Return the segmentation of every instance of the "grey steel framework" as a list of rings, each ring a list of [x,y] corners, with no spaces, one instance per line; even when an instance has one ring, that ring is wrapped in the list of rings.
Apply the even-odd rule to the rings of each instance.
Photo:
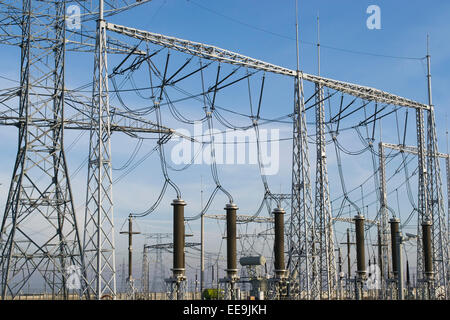
[[[156,247],[152,247],[149,245],[144,245],[144,253],[148,258],[148,253],[150,249],[154,250],[155,256],[152,272],[153,276],[152,275],[151,288],[152,292],[158,292],[162,290],[165,286],[164,281],[164,273],[163,255],[162,240],[168,238],[172,238],[172,233],[152,233],[150,234],[145,234],[147,239],[156,239]],[[147,279],[145,283],[149,282],[146,288],[150,289],[150,285],[149,274],[146,275]],[[150,271],[147,269],[147,273]],[[148,262],[147,263],[147,268],[148,268]]]
[[[333,235],[330,227],[323,249],[318,250],[315,244],[317,240],[316,217],[321,228],[327,229],[332,220],[327,211],[326,195],[316,201],[318,209],[313,211],[303,89],[303,81],[313,82],[320,89],[319,101],[325,87],[363,100],[416,109],[417,147],[419,158],[419,190],[418,195],[419,225],[426,219],[433,221],[433,247],[437,284],[447,282],[448,258],[448,234],[445,226],[439,164],[437,160],[437,143],[432,102],[423,104],[376,89],[307,74],[271,64],[216,47],[105,22],[105,18],[119,11],[114,6],[99,0],[99,7],[88,13],[97,19],[96,36],[87,36],[83,42],[68,40],[65,33],[64,12],[66,0],[42,1],[23,0],[21,9],[12,1],[4,3],[6,10],[0,13],[3,20],[0,38],[1,44],[21,45],[21,73],[18,110],[11,109],[0,115],[1,124],[19,124],[19,149],[1,230],[2,242],[1,271],[2,270],[2,296],[14,297],[33,274],[40,274],[48,283],[50,278],[55,294],[67,296],[65,269],[68,264],[81,268],[83,279],[83,293],[98,299],[115,296],[114,234],[110,134],[112,130],[131,132],[163,132],[169,137],[175,132],[129,114],[112,114],[108,96],[108,80],[107,53],[146,54],[124,43],[106,36],[106,30],[206,59],[283,75],[293,78],[295,95],[293,119],[293,165],[290,227],[288,240],[290,281],[293,285],[290,293],[295,298],[319,299],[323,288],[319,279],[319,260],[334,266]],[[65,128],[91,131],[90,141],[84,235],[82,246],[78,232],[63,147],[63,132]],[[77,93],[64,89],[64,55],[66,50],[95,52],[95,63],[92,101],[87,102]],[[43,219],[53,231],[35,240],[23,230],[37,217]],[[70,106],[77,110],[82,120],[64,118],[65,95],[72,95]],[[320,188],[326,188],[326,175],[325,150],[320,146],[320,170],[317,174],[322,181]],[[421,241],[418,241],[418,275],[420,280],[423,268]],[[319,120],[318,132],[320,133],[323,104],[319,103],[316,115]],[[427,137],[424,128],[424,111],[428,112]],[[327,274],[326,286],[333,287],[332,274]],[[124,9],[147,2],[143,1],[133,4],[124,3]],[[21,35],[16,32],[17,26],[21,26]],[[29,270],[19,275],[18,269]],[[118,116],[116,127],[112,124]]]
[[[381,141],[379,144],[379,165],[380,187],[380,229],[380,244],[381,256],[380,267],[382,279],[382,292],[386,292],[389,284],[389,280],[390,276],[388,271],[389,269],[391,253],[390,239],[389,216],[387,203],[386,180],[385,156],[384,151],[384,145]]]
[[[439,198],[432,198],[428,200],[438,206],[437,212],[432,214],[433,234],[433,256],[435,276],[433,280],[435,287],[442,286],[447,289],[448,281],[448,269],[449,265],[448,246],[448,238],[444,235],[448,234],[445,218],[442,190],[441,176],[440,171],[431,176],[437,179],[436,193]],[[419,155],[419,149],[412,146],[407,146],[384,143],[380,142],[379,146],[380,154],[380,174],[385,171],[385,166],[384,149],[391,149],[416,155]],[[424,151],[427,156],[428,162],[432,161],[439,171],[439,158],[445,159],[448,165],[450,155],[437,152],[437,147],[433,153],[427,150]],[[387,208],[386,195],[386,183],[385,179],[380,179],[381,184],[380,186],[382,198],[382,207]],[[421,269],[417,270],[417,278],[425,280],[423,273],[423,264]],[[390,237],[389,230],[386,229],[388,233],[384,241],[389,242]],[[423,260],[423,254],[420,250],[417,258]],[[444,290],[444,298],[448,298],[448,290]],[[418,243],[421,238],[421,230],[418,230]],[[447,186],[450,179],[447,171]],[[443,298],[435,296],[434,298]],[[419,219],[424,217],[419,216]],[[386,219],[388,219],[387,212]]]
[[[141,292],[146,295],[148,295],[150,291],[149,290],[150,286],[149,271],[149,262],[147,249],[145,243],[143,247],[142,265],[141,272],[142,272],[141,279]]]
[[[42,278],[55,296],[67,298],[68,290],[67,279],[74,270],[82,277],[82,288],[77,294],[92,293],[99,299],[104,294],[115,296],[115,276],[112,213],[112,200],[109,194],[110,209],[105,203],[103,190],[110,194],[110,172],[105,180],[101,175],[104,171],[95,169],[110,165],[108,145],[111,118],[108,113],[106,70],[106,50],[115,53],[129,53],[131,48],[106,38],[104,22],[98,24],[98,33],[96,47],[96,78],[94,82],[94,105],[101,106],[106,111],[97,113],[91,106],[91,102],[85,103],[83,97],[69,98],[72,103],[88,107],[89,112],[80,111],[82,120],[67,121],[64,117],[65,95],[73,95],[64,87],[64,72],[66,44],[70,46],[69,50],[82,51],[80,47],[93,47],[88,43],[79,43],[69,40],[66,34],[66,0],[45,1],[22,0],[3,3],[0,43],[21,46],[21,72],[19,92],[19,109],[2,113],[2,123],[19,127],[19,148],[1,230],[1,256],[2,298],[15,298],[31,279]],[[84,130],[94,130],[91,135],[90,174],[87,200],[91,205],[87,212],[87,230],[92,226],[91,233],[85,233],[85,241],[82,247],[74,210],[63,145],[64,128]],[[118,117],[119,125],[114,129],[135,132],[139,127],[145,131],[172,133],[169,129],[153,130],[158,127],[124,114]],[[26,228],[38,224],[50,230],[45,236],[27,233]],[[106,126],[107,138],[95,141],[96,134],[105,132]],[[114,14],[115,6],[108,5],[108,14]],[[86,275],[92,275],[95,280],[87,280]],[[124,2],[121,11],[130,6]],[[84,257],[88,257],[88,263],[84,264]],[[96,258],[89,258],[91,252]],[[98,2],[103,8],[103,1]]]
[[[295,79],[295,98],[293,121],[293,149],[291,215],[289,230],[288,247],[290,259],[289,271],[291,276],[290,281],[297,286],[297,292],[291,290],[290,294],[297,298],[318,299],[320,289],[319,285],[315,244],[314,214],[312,206],[312,199],[310,177],[310,166],[309,162],[305,114],[304,109],[303,80],[298,72],[298,76]],[[295,287],[291,285],[292,289]]]
[[[89,155],[84,234],[83,248],[86,264],[86,288],[93,291],[96,299],[100,299],[107,294],[115,299],[116,289],[115,253],[114,236],[112,185],[111,149],[110,142],[110,115],[108,91],[108,80],[105,21],[103,16],[104,10],[103,1],[100,2],[94,63],[93,93]]]
[[[74,209],[63,144],[64,129],[63,125],[64,111],[65,5],[65,1],[41,1],[23,0],[21,27],[21,65],[18,117],[23,120],[19,122],[18,151],[0,232],[0,236],[4,242],[0,260],[2,298],[15,298],[32,279],[42,281],[51,288],[53,294],[64,298],[68,296],[68,279],[69,270],[84,270],[80,238]],[[27,231],[32,224],[48,230],[47,237]],[[46,120],[39,122],[33,120],[40,117]],[[48,37],[43,43],[38,37]]]
[[[326,158],[325,133],[325,118],[323,89],[319,83],[316,87],[317,94],[315,111],[316,115],[316,168],[315,191],[315,207],[314,216],[315,220],[314,224],[315,232],[314,239],[315,237],[314,245],[318,246],[316,250],[318,258],[318,271],[320,291],[320,298],[322,299],[326,296],[327,299],[335,298],[333,296],[337,288],[337,278],[335,260],[335,251],[333,229],[327,169]]]

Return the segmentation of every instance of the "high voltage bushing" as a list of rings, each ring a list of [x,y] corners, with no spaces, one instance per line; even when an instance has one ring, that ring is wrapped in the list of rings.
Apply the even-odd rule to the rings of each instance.
[[[274,230],[275,228],[274,251],[274,255],[275,263],[274,261],[275,269],[275,273],[276,277],[280,278],[284,277],[286,272],[285,268],[284,253],[284,217],[285,211],[281,208],[275,208],[273,211],[275,223]]]
[[[391,236],[391,241],[392,261],[392,265],[394,277],[395,280],[397,278],[399,269],[399,265],[396,252],[398,243],[397,234],[399,231],[400,220],[397,218],[393,218],[390,220]]]
[[[432,242],[431,237],[432,225],[431,221],[426,221],[422,223],[423,248],[424,260],[424,269],[426,278],[429,280],[433,279],[434,272],[433,271],[432,248]]]
[[[364,279],[366,275],[365,255],[364,234],[364,220],[365,220],[364,216],[363,216],[359,214],[354,217],[355,225],[356,244],[357,260],[357,273],[360,279]]]
[[[174,278],[184,277],[185,271],[185,259],[184,255],[185,239],[184,214],[184,206],[186,206],[186,202],[181,199],[176,199],[172,201],[173,211],[173,268],[172,270]]]
[[[236,204],[228,203],[225,208],[226,212],[227,241],[227,267],[226,271],[229,279],[233,279],[236,278],[238,270],[237,271],[236,236],[236,212],[238,208]]]

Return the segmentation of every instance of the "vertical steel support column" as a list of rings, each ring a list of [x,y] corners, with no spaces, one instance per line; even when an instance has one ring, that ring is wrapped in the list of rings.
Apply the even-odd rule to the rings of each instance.
[[[128,278],[131,283],[132,279],[132,265],[133,261],[132,256],[132,237],[133,233],[132,228],[132,219],[133,218],[129,217],[129,225],[128,236],[129,240],[128,255]]]
[[[429,39],[427,36],[427,74],[428,96],[428,104],[429,106],[427,122],[427,142],[428,160],[427,165],[428,173],[427,188],[428,186],[427,195],[428,207],[427,218],[432,224],[431,244],[432,248],[432,256],[434,267],[434,287],[443,287],[443,298],[448,298],[449,291],[448,290],[449,254],[449,250],[448,246],[449,242],[448,236],[447,223],[445,216],[444,203],[439,158],[437,154],[438,150],[433,101],[432,100],[431,61],[431,57],[429,53]],[[432,292],[434,298],[435,292]]]
[[[428,207],[427,184],[428,179],[426,165],[425,135],[424,134],[424,124],[423,109],[416,109],[416,121],[417,137],[418,159],[418,218],[417,233],[418,237],[417,242],[417,288],[423,298],[425,294],[425,285],[424,268],[423,253],[422,232],[421,227],[423,222],[428,220],[429,216]]]
[[[382,271],[382,286],[383,294],[386,294],[388,289],[389,275],[388,269],[389,263],[389,259],[390,251],[395,252],[389,249],[389,239],[390,235],[389,230],[389,216],[387,206],[386,173],[386,165],[385,160],[384,147],[382,141],[379,144],[379,164],[380,186],[380,208],[381,212],[380,223],[380,244],[379,251],[381,250],[380,268]]]
[[[290,265],[289,269],[291,275],[297,275],[297,279],[291,279],[291,287],[295,281],[298,286],[298,292],[291,292],[295,299],[305,298],[308,299],[317,299],[319,296],[319,286],[317,274],[317,260],[314,243],[314,218],[312,208],[312,202],[310,176],[310,167],[308,155],[308,151],[306,121],[304,111],[303,81],[299,72],[295,80],[295,97],[293,121],[293,146],[292,187],[290,233],[288,240]]]
[[[330,202],[328,178],[326,159],[325,132],[325,116],[324,105],[323,88],[321,84],[316,84],[316,105],[315,109],[316,121],[316,169],[315,192],[315,203],[314,220],[315,232],[314,236],[318,245],[318,260],[319,294],[321,300],[326,292],[326,299],[331,299],[333,294],[335,294],[337,289],[337,277],[336,270],[333,229]],[[320,25],[318,16],[317,21],[318,32],[317,34],[318,72],[320,77]]]
[[[94,68],[93,91],[93,105],[91,113],[91,123],[86,202],[84,237],[83,246],[87,271],[87,290],[94,295],[95,300],[105,297],[116,299],[116,282],[115,249],[113,212],[111,155],[110,134],[110,119],[107,58],[106,35],[106,23],[104,19],[104,0],[99,0],[99,18],[97,22],[97,29]]]
[[[127,295],[129,299],[134,299],[135,297],[135,291],[134,280],[132,275],[133,271],[133,263],[132,254],[133,250],[132,245],[133,235],[136,234],[140,234],[140,232],[133,232],[132,215],[130,215],[128,219],[128,231],[123,231],[119,233],[122,234],[127,234],[128,236],[128,265],[127,290]]]
[[[447,224],[445,213],[445,209],[442,188],[442,182],[439,158],[437,154],[438,149],[435,122],[434,108],[431,104],[428,114],[427,127],[428,125],[428,144],[427,148],[428,154],[427,162],[429,179],[428,180],[428,206],[432,220],[432,254],[435,274],[434,279],[436,287],[448,288],[448,270],[449,256]],[[447,295],[447,290],[443,289],[444,299]]]
[[[315,233],[314,235],[318,248],[315,250],[318,256],[318,271],[319,295],[321,299],[326,291],[327,300],[336,292],[336,273],[335,258],[334,241],[329,194],[328,178],[326,160],[325,134],[324,115],[323,90],[320,85],[316,85],[316,90],[318,93],[316,96],[316,164],[315,198],[314,227]]]
[[[143,292],[145,298],[148,299],[149,297],[149,290],[150,288],[149,283],[150,285],[149,278],[149,265],[148,254],[147,245],[144,244],[143,251],[142,270],[142,294]]]
[[[398,267],[397,272],[397,296],[398,300],[402,300],[404,299],[403,280],[403,262],[402,255],[403,241],[403,237],[400,231],[397,231],[394,236],[395,236],[396,241],[395,242],[396,245],[395,250],[396,259]]]

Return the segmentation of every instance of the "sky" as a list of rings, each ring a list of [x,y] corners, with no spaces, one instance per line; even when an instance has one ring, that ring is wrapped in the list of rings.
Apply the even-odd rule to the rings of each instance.
[[[430,38],[431,68],[439,150],[446,153],[447,106],[449,99],[450,45],[448,41],[450,2],[437,0],[427,1],[300,0],[299,6],[300,70],[317,75],[317,17],[320,16],[321,76],[373,87],[421,102],[427,103],[426,60],[428,34]],[[184,0],[155,0],[107,19],[111,22],[153,32],[213,45],[288,68],[296,70],[295,1],[237,0],[224,1]],[[129,213],[145,211],[156,199],[163,182],[159,158],[155,154],[114,185],[116,240],[116,264],[121,265],[127,251],[126,236],[117,234],[127,228],[124,224]],[[218,172],[221,183],[232,195],[242,214],[251,214],[257,210],[263,193],[262,182],[256,165],[218,165]],[[196,216],[200,210],[202,180],[204,204],[214,188],[209,164],[194,165],[183,171],[169,170],[169,175],[181,190],[183,199],[187,201],[186,216]],[[369,192],[375,188],[371,179],[360,190],[359,185],[373,174],[372,154],[365,154],[343,157],[346,190],[355,190],[349,197],[363,208],[367,206],[367,217],[374,218],[378,211],[375,194],[360,199],[361,192]],[[279,76],[267,75],[262,116],[271,119],[290,114],[293,104],[293,83]],[[78,216],[82,219],[84,212],[84,199],[87,169],[82,164],[88,153],[88,133],[84,133],[68,152],[69,171],[74,173],[81,164],[81,170],[71,178]],[[14,128],[0,127],[2,137],[0,147],[4,150],[0,158],[0,205],[4,206],[16,151],[16,133]],[[170,186],[157,210],[147,217],[136,220],[136,228],[143,233],[171,232],[171,201],[177,196]],[[93,55],[89,53],[68,53],[66,57],[66,85],[74,88],[92,81]],[[403,184],[405,177],[395,173],[402,160],[398,157],[387,167],[388,175],[394,175],[388,188],[388,201],[404,222],[412,209]],[[280,172],[267,178],[273,192],[290,193],[292,140],[280,141]],[[119,169],[126,163],[136,146],[137,141],[123,135],[113,134],[112,140],[113,168]],[[333,208],[339,207],[343,191],[338,172],[335,150],[331,143],[327,147],[331,199]],[[206,251],[225,255],[223,239],[224,221],[206,220]],[[247,86],[242,86],[218,97],[218,104],[238,112],[249,113]],[[18,80],[18,49],[3,46],[0,76]],[[385,142],[398,143],[394,117],[390,117],[376,128],[376,136],[382,136]],[[354,131],[342,131],[338,138],[346,149],[360,150],[364,147]],[[176,105],[185,117],[193,120],[202,116],[201,103],[182,102]],[[381,30],[369,30],[366,23],[370,15],[366,11],[370,5],[378,5],[381,11]],[[246,243],[240,250],[254,254],[262,253],[270,257],[272,245],[259,240],[254,244]],[[176,121],[165,108],[161,110],[164,124],[175,129],[184,129],[193,132],[193,127]],[[141,249],[144,243],[154,243],[142,236],[136,236],[135,244],[136,278],[140,277]],[[122,95],[127,104],[136,107],[148,107],[150,102],[131,93]],[[280,130],[280,138],[290,138],[292,125],[285,123],[270,123],[264,128]],[[227,198],[220,192],[210,208],[211,214],[222,214]],[[261,73],[251,77],[251,98],[255,106],[261,83]],[[199,219],[187,223],[187,231],[195,235],[187,241],[199,242]],[[135,73],[138,87],[148,86],[148,70],[141,68]],[[134,162],[155,146],[155,140],[145,139]],[[174,52],[169,70],[173,71],[188,57]],[[249,125],[249,120],[230,113],[224,113],[231,122],[241,125]],[[182,84],[190,92],[200,92],[198,79]],[[336,225],[336,242],[342,242],[347,224]],[[124,56],[109,55],[109,71],[121,62]],[[240,233],[252,233],[268,226],[240,226]],[[308,133],[314,133],[314,112],[308,112]],[[315,173],[314,145],[310,144],[311,177]],[[163,68],[166,50],[154,58],[155,64]],[[415,131],[409,126],[407,141],[415,146]],[[76,139],[79,133],[67,132],[66,146]],[[191,276],[198,268],[198,260],[189,259]],[[214,68],[205,74],[210,84],[214,81],[215,72]],[[348,125],[363,119],[359,113],[348,119]],[[165,151],[168,158],[176,141],[167,144]],[[1,78],[0,86],[12,86],[10,81]],[[165,263],[167,267],[171,264],[170,254],[165,253]],[[416,197],[417,184],[412,180],[412,194]],[[398,115],[403,126],[405,111],[401,110]],[[120,106],[117,96],[113,96],[110,103]],[[113,170],[114,177],[119,177],[124,170]],[[133,44],[139,43],[119,36],[113,36]],[[369,234],[371,240],[376,239],[376,232],[372,229]],[[409,247],[408,255],[414,256],[414,247]],[[415,170],[416,161],[412,161],[409,170]],[[87,23],[81,27],[90,30],[92,23]],[[306,95],[313,89],[305,84]],[[181,169],[169,159],[169,165]],[[410,125],[415,121],[410,111]],[[174,97],[181,97],[180,93],[172,92]],[[143,95],[150,96],[150,91],[144,91]],[[156,120],[152,113],[147,119]],[[224,130],[223,126],[216,124],[219,130]],[[268,217],[267,209],[261,215]],[[414,231],[414,225],[406,226]],[[350,210],[347,203],[344,210]]]

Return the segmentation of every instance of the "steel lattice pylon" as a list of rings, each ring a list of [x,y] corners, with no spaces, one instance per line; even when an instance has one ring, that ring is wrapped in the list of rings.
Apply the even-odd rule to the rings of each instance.
[[[162,252],[163,254],[163,249],[159,248],[155,248],[155,265],[152,278],[152,292],[158,292],[164,288],[164,272],[163,257]],[[157,234],[157,244],[162,244],[162,240],[163,236],[162,234]]]
[[[389,219],[389,215],[387,203],[386,176],[386,169],[384,147],[382,141],[379,144],[379,165],[380,187],[380,213],[381,211],[380,220],[380,242],[381,248],[379,248],[381,255],[380,267],[382,279],[382,294],[386,294],[389,281],[389,267],[391,250],[389,245],[391,240],[390,234]]]
[[[318,295],[318,284],[316,258],[314,242],[314,220],[312,208],[312,201],[308,152],[306,123],[304,109],[303,81],[299,73],[295,80],[295,99],[293,119],[293,150],[291,214],[290,223],[290,237],[288,238],[289,254],[289,269],[291,276],[291,281],[296,281],[298,286],[298,292],[291,292],[291,295],[297,295],[297,298],[317,299]]]
[[[429,53],[429,44],[427,39],[427,71],[428,99],[429,109],[427,113],[427,169],[429,177],[428,181],[427,199],[431,217],[432,221],[432,253],[434,277],[434,289],[444,285],[443,295],[439,298],[447,298],[448,273],[448,236],[444,208],[442,189],[442,184],[439,160],[433,101],[432,96],[431,67],[431,57]],[[432,298],[437,298],[436,294],[434,290],[429,294],[433,294]]]
[[[0,258],[2,298],[15,298],[27,284],[38,279],[50,287],[54,295],[67,299],[69,288],[73,288],[68,282],[68,268],[83,271],[83,262],[80,243],[63,145],[64,87],[65,31],[65,0],[43,1],[24,0],[22,4],[21,71],[20,79],[19,116],[25,120],[19,125],[18,150],[1,229],[1,237],[4,242]],[[46,119],[44,123],[37,123],[31,120],[40,117]],[[45,236],[35,232],[36,228],[48,231]]]
[[[444,203],[442,189],[442,184],[439,159],[435,123],[434,112],[433,108],[428,111],[427,128],[427,151],[428,155],[427,160],[427,170],[429,174],[427,196],[428,194],[428,207],[432,218],[433,228],[432,244],[433,252],[434,269],[435,277],[434,276],[435,287],[443,286],[447,289],[448,281],[448,269],[448,248],[447,227],[445,219]],[[446,289],[444,289],[444,295],[446,295]]]
[[[426,169],[426,160],[424,125],[424,120],[423,111],[417,108],[416,113],[417,145],[418,151],[418,203],[417,207],[418,209],[417,240],[417,273],[418,289],[420,289],[423,296],[424,292],[424,262],[422,238],[422,232],[421,227],[423,222],[432,219],[429,215],[427,199],[427,183],[428,177]]]
[[[334,242],[332,218],[330,203],[328,177],[326,161],[325,133],[324,116],[323,89],[320,85],[316,85],[316,105],[315,109],[316,117],[316,159],[315,204],[315,234],[314,236],[316,249],[318,260],[318,270],[320,298],[323,298],[325,291],[327,299],[331,299],[337,288]]]
[[[143,294],[148,295],[149,293],[149,269],[149,265],[148,254],[146,245],[144,245],[143,250],[142,270],[141,285]]]
[[[97,23],[97,33],[94,66],[93,97],[93,105],[91,115],[91,123],[89,155],[84,236],[83,249],[85,255],[87,283],[86,290],[93,293],[94,298],[100,299],[107,295],[114,299],[116,295],[116,278],[113,212],[111,155],[110,136],[110,116],[109,105],[106,36],[106,29],[103,17],[103,1],[100,0],[99,13],[99,19]]]

